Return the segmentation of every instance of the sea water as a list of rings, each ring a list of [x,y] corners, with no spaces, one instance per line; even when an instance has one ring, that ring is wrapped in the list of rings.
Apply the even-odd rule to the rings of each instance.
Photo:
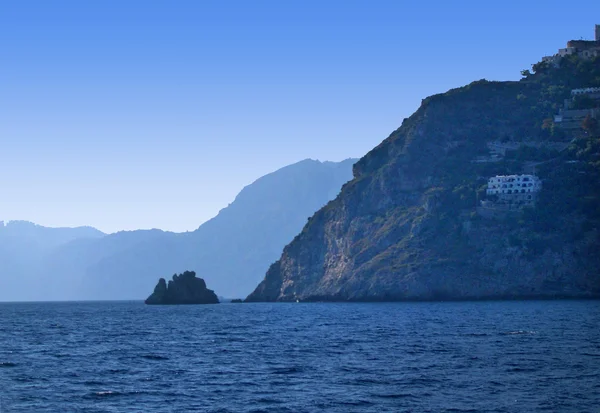
[[[2,413],[24,412],[446,412],[600,412],[600,301],[512,301],[502,302],[400,303],[225,304],[198,306],[146,306],[140,302],[51,303],[0,303],[0,406]]]

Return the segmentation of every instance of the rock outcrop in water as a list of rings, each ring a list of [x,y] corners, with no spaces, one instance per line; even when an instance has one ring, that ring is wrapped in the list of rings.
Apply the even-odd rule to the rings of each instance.
[[[145,304],[154,305],[191,304],[219,304],[218,296],[212,290],[208,289],[204,280],[196,277],[196,273],[192,271],[187,271],[182,274],[173,276],[173,280],[167,283],[164,278],[160,278],[153,292],[145,301]]]
[[[354,165],[354,179],[344,186],[339,196],[311,217],[302,231],[285,249],[247,301],[364,301],[515,298],[599,297],[600,292],[600,136],[597,129],[567,130],[553,124],[553,116],[574,88],[600,87],[600,58],[584,61],[575,56],[563,59],[559,69],[536,63],[533,74],[518,82],[490,82],[484,80],[425,99],[419,109],[385,140]],[[478,201],[484,198],[487,179],[492,176],[527,172],[534,168],[544,183],[536,207],[509,213],[503,218],[489,218],[477,212]],[[489,154],[488,143],[497,141],[511,143],[516,149],[523,140],[532,145],[507,152],[502,159],[479,160]],[[543,149],[553,142],[561,142],[568,148],[560,152]]]

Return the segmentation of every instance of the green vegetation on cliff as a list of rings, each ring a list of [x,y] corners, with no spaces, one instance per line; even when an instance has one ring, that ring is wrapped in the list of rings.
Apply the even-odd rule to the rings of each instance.
[[[264,280],[249,297],[248,301],[458,299],[528,297],[583,297],[600,295],[599,216],[600,140],[593,125],[575,134],[556,127],[551,120],[574,88],[600,86],[600,59],[586,61],[570,56],[557,69],[539,63],[520,82],[489,82],[484,80],[425,99],[419,109],[385,140],[354,165],[354,180],[345,185],[340,195],[312,217],[303,230],[284,250],[281,259],[271,266]],[[545,185],[535,209],[508,213],[500,219],[485,219],[476,213],[477,202],[484,197],[487,180],[490,176],[528,172],[534,169]],[[494,142],[526,142],[534,146],[522,146],[495,162],[473,162],[488,153],[487,143]],[[564,142],[562,151],[544,146],[547,141]]]

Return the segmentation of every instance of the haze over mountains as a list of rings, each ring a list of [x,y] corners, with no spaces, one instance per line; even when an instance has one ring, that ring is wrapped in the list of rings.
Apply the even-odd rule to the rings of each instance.
[[[353,158],[340,162],[321,162],[307,159],[264,176],[243,189],[232,203],[193,232],[175,233],[158,230],[146,230],[122,232],[108,235],[92,228],[47,228],[26,222],[11,222],[0,228],[0,301],[36,300],[141,299],[148,295],[159,277],[169,277],[174,273],[194,269],[218,295],[229,297],[243,297],[252,291],[263,277],[270,264],[279,257],[283,248],[302,228],[310,216],[338,194],[343,184],[352,178]]]

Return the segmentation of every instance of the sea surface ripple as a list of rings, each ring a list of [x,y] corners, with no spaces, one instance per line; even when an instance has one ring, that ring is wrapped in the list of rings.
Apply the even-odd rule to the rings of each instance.
[[[54,303],[0,303],[0,413],[27,412],[321,412],[600,412],[600,301],[515,301],[501,302],[352,304],[340,303],[286,304],[229,304],[198,306],[145,306],[139,302]]]

